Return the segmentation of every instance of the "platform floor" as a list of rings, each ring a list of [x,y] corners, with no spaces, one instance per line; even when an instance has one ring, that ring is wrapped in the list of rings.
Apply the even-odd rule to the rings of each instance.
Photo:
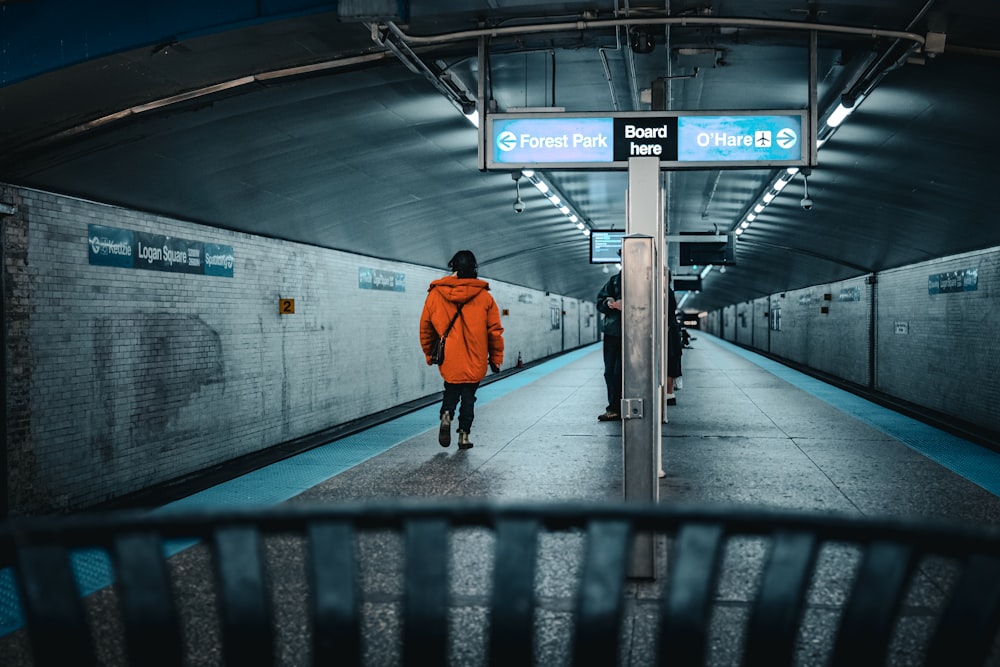
[[[1000,522],[1000,455],[864,400],[707,335],[699,334],[683,357],[683,386],[664,426],[663,451],[665,475],[659,486],[660,503],[751,505],[854,514]],[[517,501],[619,500],[623,497],[621,424],[597,421],[606,401],[600,345],[596,344],[481,387],[470,451],[438,446],[436,404],[160,508],[336,502],[344,499],[470,497]],[[488,588],[488,556],[481,540],[472,536],[457,543],[451,558],[460,574],[453,630],[456,664],[481,664]],[[555,540],[541,557],[540,580],[545,591],[539,609],[539,664],[567,664],[565,625],[572,603],[564,578],[572,576],[579,542]],[[623,665],[653,664],[652,625],[659,588],[656,582],[636,581],[630,588]],[[398,573],[398,544],[368,550],[367,579],[375,587],[364,631],[374,639],[392,631],[399,600],[381,586],[379,573]],[[81,560],[76,564],[83,589],[91,593],[91,617],[111,637],[114,602],[106,563]],[[0,583],[0,665],[29,665],[15,602],[12,606],[9,577]],[[198,599],[204,580],[182,578],[207,556],[196,546],[174,556],[182,587],[192,596],[190,627],[201,627]],[[273,549],[275,584],[293,593],[301,585],[285,577],[301,577],[301,553],[278,546]],[[306,630],[292,622],[280,639],[283,664],[302,664],[307,650]],[[195,638],[191,664],[220,664],[209,632]],[[371,642],[370,664],[398,664],[398,647]],[[722,639],[713,650],[713,664],[734,664],[737,646]],[[735,614],[745,613],[738,590],[729,592]],[[825,594],[843,600],[834,575]],[[118,664],[117,649],[110,648],[104,664]]]
[[[660,484],[660,502],[747,504],[850,513],[1000,521],[1000,455],[704,334],[683,354],[683,388],[676,392],[678,405],[668,408],[663,441],[664,477]],[[462,451],[437,445],[437,406],[416,413],[424,429],[393,447],[296,495],[294,501],[331,501],[345,498],[471,496],[510,500],[622,499],[621,423],[596,421],[606,402],[600,346],[593,346],[575,354],[482,388],[472,431],[473,449]],[[520,385],[510,391],[504,383]]]

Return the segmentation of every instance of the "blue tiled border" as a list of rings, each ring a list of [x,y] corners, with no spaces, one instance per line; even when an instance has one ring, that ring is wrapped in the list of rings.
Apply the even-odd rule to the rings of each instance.
[[[158,508],[152,512],[168,512],[172,510],[219,507],[271,506],[285,501],[430,429],[437,429],[439,422],[439,405],[435,404],[358,433],[313,449]],[[477,393],[477,404],[482,405],[519,389],[591,353],[597,348],[592,344],[482,386]],[[73,570],[82,595],[88,595],[113,583],[113,569],[107,554],[99,550],[82,550],[71,554]],[[9,568],[0,570],[0,637],[9,634],[23,625],[23,616],[12,573]],[[164,545],[164,553],[171,556],[191,546],[192,542],[174,541]]]
[[[739,356],[798,388],[826,402],[832,406],[896,439],[925,456],[993,494],[1000,496],[1000,454],[981,446],[879,405],[728,342],[705,334],[703,338]]]

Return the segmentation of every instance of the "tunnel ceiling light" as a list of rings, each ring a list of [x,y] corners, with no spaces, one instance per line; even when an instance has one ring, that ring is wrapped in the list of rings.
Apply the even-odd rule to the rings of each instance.
[[[590,233],[590,226],[586,221],[582,221],[580,216],[573,210],[572,203],[557,194],[557,190],[546,182],[542,175],[532,170],[521,170],[520,174],[527,178],[545,198],[557,208],[562,214],[566,216],[570,223],[575,225],[584,235],[589,237]]]
[[[826,122],[829,127],[834,128],[838,127],[854,110],[856,106],[846,106],[842,101],[834,110],[827,119]]]
[[[775,193],[769,191],[763,195],[763,202],[766,204],[771,202],[776,197]]]

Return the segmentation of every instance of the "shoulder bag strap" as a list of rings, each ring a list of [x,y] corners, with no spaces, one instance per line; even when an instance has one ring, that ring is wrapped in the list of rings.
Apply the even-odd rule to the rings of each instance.
[[[448,326],[442,335],[442,338],[447,337],[455,322],[461,312],[463,304],[459,304],[455,314],[452,318]]]

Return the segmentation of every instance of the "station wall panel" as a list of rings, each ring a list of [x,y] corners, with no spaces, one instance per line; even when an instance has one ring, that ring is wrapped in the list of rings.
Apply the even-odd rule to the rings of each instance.
[[[88,507],[153,485],[182,478],[212,466],[439,392],[443,386],[437,367],[427,366],[419,346],[418,323],[429,282],[444,275],[444,270],[391,262],[219,229],[54,194],[0,185],[3,200],[17,205],[17,215],[5,218],[4,237],[8,357],[7,490],[10,515],[49,513]],[[580,328],[580,311],[593,315],[593,305],[490,280],[506,329],[506,368],[513,367],[520,352],[524,364],[598,339],[596,322]],[[235,260],[231,277],[90,264],[88,251],[90,225],[229,247]],[[282,299],[294,300],[294,312],[282,312]]]

